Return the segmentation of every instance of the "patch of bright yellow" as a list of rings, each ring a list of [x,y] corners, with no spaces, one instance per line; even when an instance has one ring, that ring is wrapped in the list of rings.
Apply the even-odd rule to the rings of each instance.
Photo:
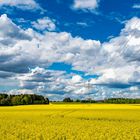
[[[0,107],[0,140],[59,140],[115,140],[140,140],[140,105],[129,105],[95,104],[73,104],[65,105],[67,104],[56,105],[50,104],[52,105],[35,105],[27,106],[5,107]]]

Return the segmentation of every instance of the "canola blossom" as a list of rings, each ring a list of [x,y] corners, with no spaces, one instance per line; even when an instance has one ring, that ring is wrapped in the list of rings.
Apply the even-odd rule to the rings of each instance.
[[[140,140],[140,105],[135,104],[127,105],[100,104],[63,104],[59,105],[53,104],[48,105],[38,105],[22,106],[4,107],[0,107],[0,140]]]

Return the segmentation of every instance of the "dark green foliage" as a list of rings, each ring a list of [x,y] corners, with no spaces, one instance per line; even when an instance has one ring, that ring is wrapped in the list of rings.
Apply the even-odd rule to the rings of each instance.
[[[72,99],[68,97],[69,98],[64,98],[63,102],[73,102],[73,100]]]
[[[6,94],[0,94],[0,100],[4,98],[7,98],[9,96]]]
[[[75,103],[73,102],[78,103],[103,103],[118,104],[140,104],[140,99],[136,98],[138,99],[128,98],[111,98],[103,100],[98,100],[96,101],[90,98],[83,100],[78,99],[74,101],[70,98],[66,98],[62,101],[65,102],[71,102]]]
[[[84,103],[96,103],[96,101],[94,100],[82,100],[79,102]]]
[[[121,104],[140,104],[140,99],[136,98],[138,99],[126,98],[109,98],[111,99],[107,99],[102,102],[107,103]]]
[[[24,105],[39,104],[49,104],[49,99],[44,97],[45,96],[33,94],[28,94],[14,95],[0,94],[0,106],[4,106],[19,105]]]
[[[9,98],[2,98],[0,101],[0,105],[3,106],[10,106],[11,104],[11,102]]]
[[[78,100],[77,98],[75,102],[80,102],[79,98]]]
[[[90,99],[92,98],[89,98],[85,100],[76,99],[75,101],[72,99],[68,97],[69,98],[65,98],[64,97],[63,102],[69,102],[82,103],[95,103],[97,101]]]

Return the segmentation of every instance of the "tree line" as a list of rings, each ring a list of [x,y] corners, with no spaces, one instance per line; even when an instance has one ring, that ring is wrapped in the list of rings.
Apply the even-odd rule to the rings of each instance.
[[[73,102],[88,103],[105,103],[120,104],[140,104],[140,98],[132,99],[134,98],[112,98],[101,100],[94,100],[90,98],[83,100],[79,100],[81,99],[74,100],[68,97],[69,98],[65,98],[64,97],[63,102]]]
[[[4,94],[0,94],[0,106],[9,106],[20,105],[24,105],[39,104],[49,104],[49,99],[44,97],[45,96],[33,94],[28,94],[12,95]]]
[[[68,97],[69,98],[65,98],[64,97],[63,102],[75,102],[79,103],[77,102],[81,103],[79,102],[84,103],[95,103],[96,101],[89,98],[89,99],[82,100],[78,99],[74,100]]]
[[[135,99],[131,98],[112,98],[104,100],[105,103],[109,103],[122,104],[140,104],[140,99],[138,98]]]
[[[49,100],[48,98],[41,95],[32,94],[28,94],[12,95],[4,94],[0,93],[0,106],[9,106],[20,105],[24,105],[41,104],[49,104]],[[131,98],[112,98],[101,100],[94,100],[90,98],[86,99],[83,99],[79,100],[81,99],[74,100],[68,97],[66,98],[64,98],[63,101],[65,103],[73,103],[71,102],[80,103],[102,103],[119,104],[140,104],[140,98],[135,99]]]

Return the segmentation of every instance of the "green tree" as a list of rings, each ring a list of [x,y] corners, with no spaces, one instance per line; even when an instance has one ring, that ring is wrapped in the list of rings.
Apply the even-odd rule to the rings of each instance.
[[[73,102],[73,100],[71,98],[67,97],[68,98],[64,98],[63,101],[64,102]]]

